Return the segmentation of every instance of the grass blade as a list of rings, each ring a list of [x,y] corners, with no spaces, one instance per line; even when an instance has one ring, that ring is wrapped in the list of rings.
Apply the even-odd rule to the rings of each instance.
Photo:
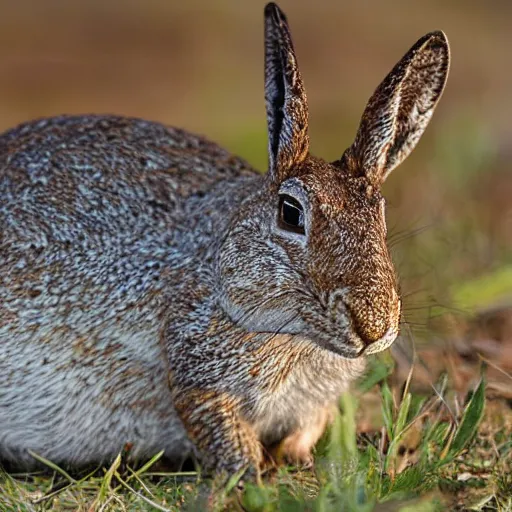
[[[485,380],[483,376],[472,397],[465,409],[462,419],[456,431],[450,446],[445,457],[441,459],[440,463],[444,464],[452,460],[460,453],[471,440],[476,433],[484,412],[485,398]]]
[[[393,418],[394,404],[391,390],[386,382],[384,382],[381,387],[382,405],[382,410],[384,422],[386,428],[387,434],[389,439],[393,439]]]
[[[77,483],[77,481],[73,478],[64,470],[54,463],[32,451],[28,450],[29,454],[38,461],[42,463],[50,468],[55,471],[59,473],[72,483]]]
[[[108,495],[111,491],[111,485],[113,477],[121,463],[121,454],[119,454],[114,461],[111,466],[106,472],[101,482],[100,488],[98,494],[98,502],[101,503],[106,499]]]

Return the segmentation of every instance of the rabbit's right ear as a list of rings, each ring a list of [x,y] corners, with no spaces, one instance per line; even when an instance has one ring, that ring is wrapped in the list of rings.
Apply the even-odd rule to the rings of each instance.
[[[275,3],[269,3],[265,8],[265,94],[268,128],[269,172],[274,180],[281,181],[286,178],[291,167],[303,161],[309,152],[308,123],[308,111],[306,95],[297,62],[286,18],[284,14]]]
[[[380,186],[392,170],[408,156],[419,140],[430,120],[439,99],[444,89],[449,69],[449,45],[444,32],[436,31],[423,36],[397,64],[375,91],[370,99],[362,117],[359,129],[353,144],[345,153],[342,160],[352,173],[358,175],[366,175],[374,186]]]

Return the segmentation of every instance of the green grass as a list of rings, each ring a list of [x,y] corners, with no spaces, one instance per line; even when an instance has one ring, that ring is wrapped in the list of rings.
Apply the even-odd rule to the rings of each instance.
[[[109,468],[101,468],[80,478],[71,476],[48,461],[49,472],[41,474],[0,475],[0,511],[66,510],[93,511],[141,510],[226,510],[256,512],[291,511],[381,511],[491,510],[506,511],[512,508],[512,421],[504,421],[505,416],[495,404],[484,415],[485,381],[483,377],[457,415],[450,404],[457,402],[445,379],[438,382],[432,396],[423,396],[410,392],[410,377],[400,393],[388,385],[386,375],[390,366],[375,358],[371,370],[356,392],[343,395],[340,401],[340,411],[330,430],[317,446],[314,470],[284,467],[265,475],[261,486],[246,481],[242,491],[237,486],[239,475],[222,484],[201,478],[197,473],[170,473],[156,471],[160,453],[137,471],[125,465],[120,455]],[[370,394],[379,401],[381,410],[367,434],[358,433],[360,422],[368,407],[359,406]]]
[[[468,311],[472,311],[486,308],[501,302],[506,302],[510,300],[510,292],[512,289],[512,265],[509,265],[496,268],[489,272],[476,278],[452,287],[452,295],[454,303],[459,307]]]

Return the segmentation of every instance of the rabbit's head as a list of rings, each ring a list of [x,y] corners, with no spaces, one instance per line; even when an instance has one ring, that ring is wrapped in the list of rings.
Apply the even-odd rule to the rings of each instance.
[[[221,245],[218,258],[222,305],[232,319],[250,331],[301,334],[322,346],[343,356],[352,358],[385,350],[397,337],[401,305],[396,276],[386,243],[385,203],[380,191],[383,182],[394,168],[408,156],[425,130],[444,88],[449,68],[449,46],[443,32],[432,32],[421,38],[397,64],[376,90],[367,105],[354,141],[339,160],[331,163],[312,156],[309,152],[307,100],[285,16],[274,3],[265,8],[265,92],[269,138],[269,169],[261,190],[247,198],[234,216],[228,234]]]

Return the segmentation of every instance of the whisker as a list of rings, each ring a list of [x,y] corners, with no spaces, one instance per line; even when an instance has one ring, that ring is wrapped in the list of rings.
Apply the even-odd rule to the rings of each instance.
[[[391,236],[388,236],[388,247],[392,248],[399,244],[424,232],[431,229],[433,226],[433,224],[429,224],[412,230],[402,230],[396,233],[391,234]]]
[[[289,288],[265,299],[261,302],[257,303],[244,313],[245,314],[236,321],[243,323],[247,322],[253,315],[270,304],[274,302],[278,302],[289,294],[301,295],[301,290],[296,288]],[[292,309],[293,305],[292,303],[288,309]]]
[[[406,351],[405,351],[398,346],[395,350],[400,350],[410,365],[417,363],[425,370],[427,375],[430,375],[430,369],[420,357],[416,349],[416,343],[411,329],[407,329],[407,336],[403,337],[405,343],[410,342],[412,349],[412,361]],[[451,417],[453,422],[457,425],[456,415],[442,394],[443,389],[438,389],[431,379],[429,379],[429,385],[438,399],[445,407]]]

